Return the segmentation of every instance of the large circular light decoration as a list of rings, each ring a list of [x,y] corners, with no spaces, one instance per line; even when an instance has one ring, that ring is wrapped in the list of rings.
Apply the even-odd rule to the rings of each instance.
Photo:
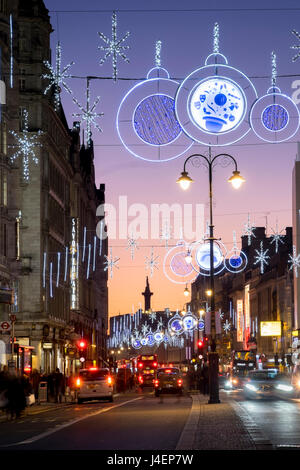
[[[200,274],[206,276],[210,276],[210,242],[205,241],[201,240],[196,242],[191,245],[190,250],[192,257],[192,265],[195,270]],[[220,274],[225,268],[224,262],[227,251],[225,246],[220,240],[214,241],[213,252],[214,275]]]
[[[185,259],[187,254],[188,249],[188,245],[181,239],[174,248],[169,249],[165,256],[163,264],[163,268],[165,276],[172,282],[178,284],[186,284],[194,281],[199,273],[197,269],[196,270],[192,264],[188,264]]]
[[[124,97],[121,102],[117,113],[116,124],[119,137],[125,148],[134,156],[140,159],[153,162],[162,162],[171,160],[180,156],[184,153],[192,146],[193,142],[183,133],[175,113],[175,96],[179,83],[171,79],[166,69],[158,66],[153,68],[148,72],[146,80],[135,85]]]
[[[250,123],[253,130],[257,136],[267,142],[276,143],[284,142],[294,136],[297,131],[298,131],[300,122],[299,117],[299,112],[298,108],[291,98],[281,92],[278,87],[270,87],[266,94],[259,98],[253,105],[250,114]]]
[[[182,319],[178,313],[177,313],[169,320],[168,325],[168,329],[170,333],[171,334],[180,335],[183,333],[184,329]]]
[[[221,77],[212,77],[202,81],[201,83],[196,85],[195,89],[191,91],[190,98],[188,105],[188,110],[195,124],[205,132],[219,134],[228,132],[237,127],[243,119],[246,111],[246,99],[243,90],[235,83],[227,78]]]
[[[252,104],[257,98],[257,93],[255,87],[246,75],[237,69],[228,65],[226,57],[219,53],[218,25],[215,23],[214,38],[214,52],[207,57],[204,65],[187,76],[178,88],[175,99],[175,112],[179,123],[185,134],[195,141],[208,146],[222,146],[229,145],[241,139],[251,130],[249,125],[248,116]]]

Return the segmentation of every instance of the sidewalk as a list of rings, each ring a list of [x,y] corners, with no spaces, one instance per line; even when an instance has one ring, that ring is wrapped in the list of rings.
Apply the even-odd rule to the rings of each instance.
[[[176,450],[243,450],[272,449],[271,443],[264,438],[255,424],[248,415],[246,416],[240,410],[238,403],[223,396],[221,398],[221,403],[217,404],[208,404],[208,396],[201,395],[199,394],[190,394],[193,402],[189,417],[177,445]]]

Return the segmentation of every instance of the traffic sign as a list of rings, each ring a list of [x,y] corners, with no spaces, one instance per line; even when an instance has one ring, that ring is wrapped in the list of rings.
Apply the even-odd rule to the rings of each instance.
[[[12,326],[11,322],[5,321],[4,321],[0,323],[0,331],[10,331]]]
[[[10,317],[10,321],[12,322],[16,322],[16,315],[14,314],[10,314],[9,317]]]

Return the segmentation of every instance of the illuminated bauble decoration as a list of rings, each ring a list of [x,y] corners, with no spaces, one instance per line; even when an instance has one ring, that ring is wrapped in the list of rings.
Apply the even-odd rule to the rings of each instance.
[[[202,275],[206,276],[210,276],[210,242],[201,240],[195,242],[190,245],[190,249],[192,256],[192,265],[195,271]],[[225,269],[224,261],[227,251],[225,246],[220,240],[214,242],[213,249],[214,276],[220,273]]]
[[[194,268],[192,264],[186,262],[187,246],[184,240],[180,240],[175,247],[170,248],[165,256],[163,266],[164,273],[167,278],[172,282],[178,284],[184,284],[189,283],[194,281],[199,273]]]
[[[199,247],[196,253],[196,260],[199,267],[204,270],[210,270],[210,243],[205,243]],[[223,260],[223,256],[221,251],[219,247],[215,244],[214,243],[213,250],[213,261],[214,269],[216,269],[221,264]]]
[[[132,342],[132,346],[136,349],[140,349],[142,346],[141,341],[138,339],[133,339]]]
[[[146,98],[137,106],[134,115],[134,128],[137,134],[145,143],[153,145],[163,145],[171,143],[178,137],[181,132],[181,128],[176,118],[174,110],[175,104],[174,99],[166,95],[155,94]]]
[[[262,122],[266,129],[273,131],[279,131],[285,128],[288,123],[289,118],[288,113],[284,107],[280,105],[275,105],[273,104],[267,107],[266,107],[262,114]]]
[[[278,143],[288,140],[295,135],[299,128],[300,118],[298,108],[291,98],[281,92],[278,87],[271,87],[266,94],[259,98],[253,105],[250,114],[250,124],[257,137],[267,142]]]
[[[167,70],[157,65],[149,71],[147,75],[147,79],[142,82],[135,85],[124,97],[121,102],[117,113],[116,124],[119,137],[125,148],[135,157],[144,160],[154,162],[161,162],[174,159],[185,153],[194,143],[183,133],[175,113],[175,96],[179,83],[171,79]]]
[[[151,333],[146,336],[147,341],[147,345],[149,346],[153,346],[155,343],[154,335]]]
[[[203,81],[192,91],[188,105],[188,110],[190,111],[194,124],[205,132],[218,134],[225,133],[237,127],[244,118],[246,107],[246,99],[243,90],[235,83],[227,78],[219,77],[213,77]]]
[[[179,335],[184,331],[182,319],[178,313],[177,313],[169,320],[168,325],[168,329],[171,335],[172,334]]]
[[[237,273],[243,271],[246,267],[248,263],[248,259],[246,255],[243,251],[240,251],[235,248],[231,249],[224,260],[225,268],[229,271],[233,273]]]
[[[198,325],[198,329],[201,331],[203,331],[205,327],[205,323],[203,319],[201,319],[200,321],[199,319]]]
[[[148,341],[146,337],[145,337],[141,339],[141,344],[142,346],[146,346],[148,343]]]
[[[182,319],[182,321],[183,327],[185,331],[193,331],[197,326],[197,322],[198,324],[197,318],[191,313],[187,313]]]
[[[163,341],[164,336],[162,332],[156,332],[154,335],[154,339],[156,343],[161,343],[159,342]]]
[[[195,141],[208,146],[220,146],[229,145],[240,140],[250,131],[248,116],[251,105],[257,98],[257,93],[254,86],[247,76],[236,68],[229,66],[226,57],[219,53],[218,47],[214,48],[214,53],[208,56],[203,66],[194,71],[185,78],[178,89],[175,99],[175,112],[179,123],[185,134]]]

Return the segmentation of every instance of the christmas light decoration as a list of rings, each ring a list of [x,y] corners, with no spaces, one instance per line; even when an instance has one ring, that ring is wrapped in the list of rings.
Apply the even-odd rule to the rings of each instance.
[[[278,224],[276,221],[276,229],[275,232],[273,228],[271,229],[274,234],[269,237],[272,238],[271,244],[275,242],[275,252],[278,253],[279,243],[285,244],[284,243],[282,239],[285,237],[283,235],[279,235],[282,233],[283,229],[279,232],[278,229]]]
[[[155,48],[155,66],[147,73],[147,79],[142,82],[135,85],[124,97],[120,104],[117,115],[116,124],[119,137],[125,148],[134,156],[143,160],[155,162],[169,161],[180,156],[192,146],[193,142],[187,137],[183,133],[175,114],[175,103],[174,99],[178,86],[178,82],[171,80],[168,71],[161,67],[161,41],[157,41]],[[176,146],[171,145],[176,141]]]
[[[243,251],[239,250],[237,244],[236,233],[237,232],[233,231],[233,246],[232,250],[228,253],[227,258],[224,259],[224,263],[226,268],[229,272],[236,273],[243,271],[246,267],[248,263],[248,259],[246,255]]]
[[[98,113],[95,112],[95,108],[96,108],[100,100],[100,96],[97,96],[92,106],[90,100],[90,81],[91,80],[87,79],[86,96],[86,105],[85,109],[74,97],[73,102],[77,105],[82,112],[80,113],[73,113],[72,115],[76,117],[81,117],[80,122],[85,122],[86,126],[87,146],[90,147],[91,145],[91,140],[92,134],[91,129],[93,125],[100,133],[102,130],[97,123],[96,119],[104,115],[102,112]]]
[[[49,80],[49,83],[44,92],[45,95],[50,90],[53,85],[54,87],[54,106],[56,111],[60,108],[60,100],[61,84],[70,95],[72,92],[67,84],[65,80],[71,76],[67,74],[68,69],[75,63],[72,61],[66,66],[62,69],[61,63],[62,49],[59,40],[56,47],[56,63],[54,68],[48,61],[44,61],[44,65],[48,68],[49,72],[47,74],[43,74],[42,78]]]
[[[118,268],[117,264],[120,259],[112,256],[112,248],[110,248],[110,256],[104,255],[106,261],[104,261],[104,263],[106,266],[104,267],[104,271],[110,270],[110,278],[113,278],[113,268],[115,268],[119,269],[119,266]]]
[[[124,35],[122,39],[117,39],[117,16],[115,11],[113,11],[112,20],[112,39],[107,38],[103,33],[99,32],[98,33],[100,37],[108,46],[98,46],[98,49],[106,51],[105,56],[100,61],[100,65],[103,65],[107,58],[111,56],[112,57],[113,75],[113,79],[116,83],[118,73],[117,66],[117,60],[118,56],[122,58],[126,63],[129,63],[129,60],[123,51],[129,49],[129,46],[122,45],[130,35],[130,32],[128,32]]]
[[[59,251],[57,254],[57,274],[56,287],[60,286],[59,285],[60,271],[60,264],[61,254]]]
[[[150,257],[145,256],[145,263],[147,271],[149,268],[150,270],[150,277],[154,276],[153,275],[154,269],[158,269],[159,261],[158,263],[159,256],[154,257],[154,255],[153,246],[151,249],[151,253]]]
[[[18,157],[22,156],[23,172],[23,178],[25,182],[29,182],[30,175],[29,168],[29,163],[30,157],[34,163],[38,165],[38,159],[33,150],[37,147],[42,147],[42,144],[38,140],[43,133],[41,130],[34,134],[28,131],[28,114],[27,110],[23,110],[23,131],[21,132],[9,131],[11,135],[13,135],[17,142],[17,145],[9,145],[9,148],[16,148],[19,150],[10,157],[12,163]]]
[[[65,267],[64,278],[64,282],[68,281],[67,280],[68,263],[68,252],[69,250],[67,246],[65,248]]]
[[[248,237],[248,246],[252,245],[251,244],[251,237],[257,238],[256,237],[254,234],[254,230],[257,228],[252,224],[251,225],[250,219],[250,215],[248,212],[248,219],[246,224],[245,222],[244,229],[244,235],[247,235]]]
[[[293,63],[294,62],[300,57],[300,45],[295,45],[291,46],[291,49],[294,49],[299,51],[292,59]],[[300,35],[296,30],[292,30],[292,35],[293,33],[300,42]]]
[[[13,17],[11,13],[10,16],[10,87],[13,88],[14,84],[13,77],[14,71],[13,67],[14,63],[13,48]]]
[[[165,222],[164,227],[162,230],[161,235],[161,239],[164,240],[165,240],[165,246],[167,250],[168,248],[168,241],[170,240],[171,236],[171,227],[169,227],[168,222]]]
[[[247,76],[237,69],[228,65],[226,57],[219,52],[219,25],[215,22],[213,34],[213,53],[208,56],[204,65],[187,76],[180,85],[175,98],[175,113],[180,126],[191,139],[202,144],[212,146],[220,146],[229,145],[241,139],[250,132],[248,116],[249,108],[258,97],[254,86]]]
[[[46,266],[47,254],[48,253],[44,252],[43,263],[43,286],[45,289],[46,285]]]
[[[161,67],[161,53],[162,43],[159,39],[157,42],[156,40],[155,62],[155,66],[157,67]]]
[[[150,318],[152,323],[156,320],[156,313],[157,312],[154,311],[150,312],[149,317]]]
[[[254,103],[250,112],[250,124],[255,134],[261,139],[267,142],[276,143],[283,142],[294,136],[299,128],[300,122],[300,116],[298,108],[290,97],[282,93],[280,89],[276,86],[277,74],[277,68],[276,55],[272,51],[271,58],[271,85],[266,94],[261,97]]]
[[[228,320],[227,318],[224,324],[223,323],[223,328],[226,333],[227,334],[231,329],[231,324]]]
[[[292,270],[293,268],[295,276],[298,277],[298,268],[300,268],[300,254],[297,255],[296,250],[296,248],[293,244],[293,255],[289,254],[289,258],[290,258],[288,261],[291,265],[289,269]]]
[[[263,241],[261,241],[260,244],[260,251],[256,250],[255,251],[257,254],[258,255],[254,257],[256,261],[255,260],[254,265],[259,264],[260,264],[260,273],[263,274],[264,272],[264,268],[265,264],[266,266],[270,263],[266,260],[270,259],[270,256],[266,254],[269,250],[270,249],[266,249],[264,252],[263,245]]]
[[[132,233],[131,238],[128,238],[127,243],[128,241],[128,245],[126,249],[129,249],[130,247],[131,256],[132,261],[134,258],[135,250],[138,249],[139,249],[136,239],[133,238],[133,234]]]

